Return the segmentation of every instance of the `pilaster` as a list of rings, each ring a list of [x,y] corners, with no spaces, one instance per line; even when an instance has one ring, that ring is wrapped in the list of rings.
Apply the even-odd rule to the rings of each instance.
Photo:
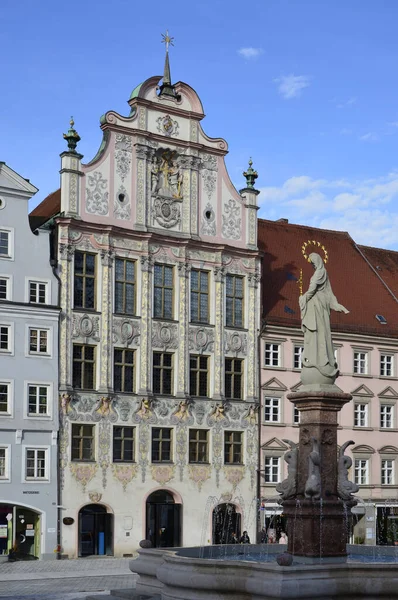
[[[100,378],[99,391],[104,392],[108,392],[113,388],[111,380],[112,366],[112,276],[111,278],[114,254],[111,249],[101,251],[102,276],[101,285],[102,290],[101,299],[101,331],[100,354]]]
[[[61,283],[61,294],[60,305],[65,308],[61,313],[59,329],[60,340],[59,375],[59,386],[61,391],[72,390],[72,358],[71,335],[72,329],[71,325],[72,319],[72,310],[73,304],[71,295],[73,270],[74,246],[68,243],[60,243],[59,246],[58,260]]]
[[[245,207],[247,211],[246,224],[246,234],[247,244],[248,248],[253,249],[257,249],[257,239],[258,235],[257,230],[257,212],[259,208],[257,205],[257,196],[261,193],[257,190],[249,188],[245,188],[239,191],[245,202]]]
[[[152,392],[152,382],[150,379],[150,374],[152,359],[152,331],[151,324],[152,306],[151,299],[153,263],[151,256],[141,256],[141,328],[140,361],[140,373],[139,394],[147,394]]]
[[[259,313],[258,298],[258,290],[260,277],[257,271],[254,273],[249,273],[248,278],[248,321],[247,325],[248,329],[248,342],[247,365],[247,393],[246,400],[250,402],[259,402],[257,389],[258,375],[258,331],[259,327],[258,318]]]
[[[83,175],[81,168],[81,161],[83,155],[73,152],[63,152],[61,155],[61,168],[60,172],[61,178],[61,213],[64,213],[68,217],[80,218],[80,179]]]
[[[136,211],[136,222],[134,227],[139,230],[146,231],[147,227],[147,218],[146,195],[147,197],[146,188],[148,179],[147,179],[146,175],[148,167],[147,164],[147,158],[152,149],[142,144],[135,144],[136,154]]]
[[[191,269],[191,265],[184,263],[178,263],[179,287],[179,328],[178,363],[177,396],[184,398],[189,395],[188,372],[189,366],[188,343],[188,304],[187,299],[188,295],[189,275]]]
[[[214,352],[214,390],[213,397],[216,399],[224,399],[224,365],[225,361],[224,356],[224,295],[225,269],[222,266],[214,268],[215,290],[215,329]]]

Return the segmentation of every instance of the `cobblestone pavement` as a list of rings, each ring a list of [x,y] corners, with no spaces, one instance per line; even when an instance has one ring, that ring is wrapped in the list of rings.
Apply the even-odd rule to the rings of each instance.
[[[79,598],[83,600],[88,593],[98,592],[103,594],[112,589],[134,588],[137,577],[129,569],[129,559],[103,558],[90,559],[65,560],[57,561],[32,561],[0,564],[0,600],[74,600]]]

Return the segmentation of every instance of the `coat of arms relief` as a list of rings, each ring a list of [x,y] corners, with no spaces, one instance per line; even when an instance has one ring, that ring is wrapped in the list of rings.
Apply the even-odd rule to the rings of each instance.
[[[179,154],[175,151],[169,149],[159,148],[153,156],[151,167],[151,195],[153,199],[152,214],[154,222],[165,228],[171,228],[177,225],[181,222],[181,205],[183,197],[182,192],[183,174],[179,160]]]

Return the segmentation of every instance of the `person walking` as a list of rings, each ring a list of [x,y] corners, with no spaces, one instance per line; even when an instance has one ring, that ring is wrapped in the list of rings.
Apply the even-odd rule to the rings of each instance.
[[[244,530],[242,535],[240,539],[240,544],[251,544],[250,539],[246,530]]]

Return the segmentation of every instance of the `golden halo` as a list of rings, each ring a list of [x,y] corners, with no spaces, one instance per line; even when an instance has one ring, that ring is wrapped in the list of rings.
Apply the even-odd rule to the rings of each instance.
[[[313,240],[309,240],[304,242],[303,241],[302,249],[302,253],[305,259],[309,262],[311,262],[309,257],[307,254],[307,247],[310,246],[315,246],[316,250],[318,248],[322,250],[324,254],[324,256],[323,260],[326,265],[328,261],[328,252],[324,245],[323,245],[318,241]]]

